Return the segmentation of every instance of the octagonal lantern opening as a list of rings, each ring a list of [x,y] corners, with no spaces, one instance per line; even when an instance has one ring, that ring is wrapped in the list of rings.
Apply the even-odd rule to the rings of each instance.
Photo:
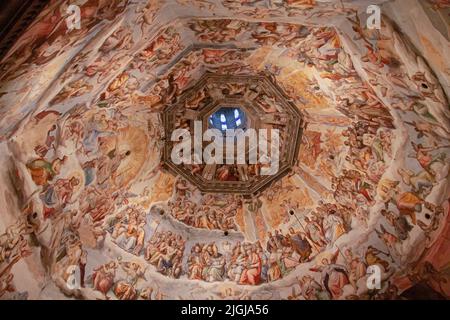
[[[226,75],[206,73],[191,87],[180,95],[176,102],[164,108],[163,117],[165,134],[170,140],[164,145],[163,161],[164,167],[175,175],[181,176],[197,187],[202,192],[237,193],[247,197],[251,197],[261,192],[273,183],[289,173],[297,159],[302,132],[305,125],[301,112],[271,77],[262,74],[254,75]],[[171,152],[186,145],[171,138],[176,129],[182,129],[192,139],[197,136],[203,136],[207,129],[218,129],[224,138],[224,144],[219,147],[224,152],[216,158],[223,161],[211,163],[203,161],[205,152],[210,152],[215,156],[218,149],[210,149],[212,139],[207,139],[197,144],[192,141],[186,141],[190,156],[196,154],[201,162],[173,162]],[[257,134],[257,141],[245,143],[245,152],[239,151],[236,144],[230,151],[225,142],[230,142],[227,129],[234,130],[242,129],[249,135]],[[264,174],[262,168],[271,167],[272,145],[272,132],[277,132],[279,143],[274,143],[279,154],[277,170],[272,174]],[[249,160],[255,149],[257,154],[257,163]],[[269,156],[269,162],[260,161],[265,156]],[[201,122],[202,133],[198,131],[198,122]],[[259,144],[262,136],[266,139],[266,143]],[[196,146],[201,148],[200,152],[196,153]],[[263,148],[267,143],[267,151]],[[242,159],[245,154],[244,161],[237,161]]]
[[[226,132],[226,130],[235,130],[239,129],[246,130],[247,128],[247,116],[244,110],[238,106],[222,106],[222,107],[210,115],[208,119],[208,127],[211,128],[220,130],[224,135]]]

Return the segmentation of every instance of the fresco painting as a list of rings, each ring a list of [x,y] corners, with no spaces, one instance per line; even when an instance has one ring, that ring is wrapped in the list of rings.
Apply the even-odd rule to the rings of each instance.
[[[402,299],[407,291],[422,281],[445,298],[450,298],[449,275],[450,114],[447,85],[449,65],[443,50],[429,56],[414,47],[404,29],[385,13],[380,30],[368,30],[364,25],[365,7],[356,1],[314,0],[266,1],[207,0],[197,1],[81,1],[81,30],[67,30],[64,13],[70,1],[52,1],[0,62],[0,149],[1,172],[0,201],[0,299],[98,299],[141,300],[180,299],[291,299],[307,300],[350,299]],[[293,105],[303,120],[297,152],[288,171],[251,196],[238,192],[208,192],[192,181],[207,180],[219,189],[247,179],[259,181],[258,169],[245,164],[246,176],[240,167],[211,168],[191,166],[170,170],[163,155],[169,142],[165,112],[172,106],[178,106],[173,116],[177,128],[191,128],[191,120],[216,99],[251,100],[262,127],[280,129],[283,152],[291,136],[289,115],[280,105]],[[367,288],[370,265],[381,268],[381,290],[373,291]],[[428,9],[447,14],[448,1],[431,1]],[[280,91],[268,91],[265,80]],[[446,68],[433,68],[437,58]],[[215,173],[209,180],[204,178],[207,171]],[[374,0],[380,6],[392,1]],[[21,279],[33,285],[23,287]],[[226,80],[215,82],[208,76]]]

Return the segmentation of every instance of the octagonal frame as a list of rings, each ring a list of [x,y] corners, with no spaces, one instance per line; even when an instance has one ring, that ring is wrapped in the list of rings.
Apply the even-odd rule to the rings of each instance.
[[[208,129],[208,117],[221,107],[228,106],[239,107],[243,109],[251,123],[251,127],[257,129],[270,126],[266,122],[261,120],[261,116],[269,115],[261,106],[246,97],[220,96],[210,95],[211,101],[195,110],[186,110],[185,101],[199,90],[206,90],[210,84],[225,85],[234,81],[238,83],[251,83],[260,87],[263,93],[269,92],[276,100],[278,106],[283,110],[286,120],[284,136],[279,138],[283,143],[280,153],[280,165],[277,174],[269,176],[254,176],[252,181],[223,181],[206,179],[203,175],[193,175],[185,165],[175,165],[171,159],[172,141],[166,141],[163,153],[163,164],[166,169],[176,175],[180,175],[199,188],[200,192],[223,193],[235,193],[250,197],[260,193],[274,182],[280,179],[288,173],[296,161],[301,141],[302,132],[305,125],[301,112],[270,76],[262,75],[243,76],[219,75],[207,73],[200,78],[196,84],[188,89],[180,95],[175,103],[166,107],[163,113],[163,120],[166,138],[171,137],[171,132],[176,128],[177,116],[188,114],[191,132],[193,132],[193,120],[202,120],[204,130]]]

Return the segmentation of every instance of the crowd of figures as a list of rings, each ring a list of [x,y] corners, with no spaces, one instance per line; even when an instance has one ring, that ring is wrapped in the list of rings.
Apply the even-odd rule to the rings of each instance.
[[[104,218],[113,213],[117,207],[127,201],[125,193],[121,188],[126,183],[127,175],[133,170],[127,170],[127,174],[118,174],[118,168],[135,155],[129,149],[119,150],[121,146],[119,140],[124,141],[129,128],[120,111],[112,111],[98,110],[92,114],[82,114],[85,110],[79,109],[74,111],[63,119],[59,113],[52,111],[47,111],[37,115],[36,120],[37,125],[58,119],[64,122],[64,126],[54,125],[48,130],[46,140],[39,143],[34,149],[35,155],[25,164],[32,180],[39,192],[44,219],[54,220],[76,208],[78,222],[84,219],[88,221],[99,243],[103,240],[105,232],[102,228]],[[72,146],[76,152],[69,155],[67,150]]]
[[[135,300],[139,299],[146,300],[159,300],[163,299],[163,295],[160,291],[156,290],[152,287],[147,286],[142,288],[138,288],[138,282],[145,280],[144,276],[146,269],[139,263],[128,261],[124,262],[120,261],[111,261],[95,268],[92,274],[89,278],[89,283],[93,289],[103,294],[106,299],[111,298],[107,295],[112,292],[118,300]]]
[[[103,246],[106,234],[110,232],[113,241],[122,248],[132,253],[138,254],[143,250],[145,235],[143,215],[135,208],[129,207],[124,211],[119,211],[128,201],[129,193],[122,189],[134,169],[129,167],[124,174],[119,173],[119,168],[124,168],[124,163],[135,156],[127,137],[131,131],[136,131],[128,126],[127,119],[118,111],[97,109],[91,113],[82,108],[77,108],[65,116],[55,111],[44,111],[35,117],[35,125],[45,127],[51,121],[57,124],[48,127],[45,141],[36,140],[24,163],[26,172],[19,171],[16,182],[19,189],[23,188],[24,175],[28,173],[35,188],[30,204],[35,209],[28,213],[27,222],[36,224],[30,232],[34,232],[33,237],[23,236],[21,242],[34,241],[45,241],[41,244],[47,248],[41,252],[43,266],[47,270],[53,269],[59,277],[61,291],[67,290],[65,283],[70,278],[74,268],[78,268],[82,274],[80,281],[83,287],[87,254],[80,238],[79,229],[82,224],[91,246],[98,248]],[[0,269],[0,273],[6,275],[5,289],[12,291],[11,277]],[[40,227],[55,233],[47,239],[37,235],[41,233]],[[14,255],[9,267],[20,259],[19,255]]]
[[[0,234],[0,300],[3,296],[8,299],[17,298],[26,298],[27,294],[17,292],[15,285],[13,283],[14,275],[11,271],[12,267],[21,259],[30,255],[31,253],[28,244],[28,240],[27,238],[30,231],[26,222],[19,219],[16,223],[8,227],[3,234]]]
[[[181,235],[171,231],[158,231],[159,225],[153,226],[155,229],[149,239],[145,240],[146,228],[145,216],[137,209],[131,206],[106,221],[113,242],[123,249],[137,256],[143,257],[148,263],[154,266],[156,271],[169,277],[178,278],[184,274],[190,279],[210,282],[221,281],[227,279],[240,284],[256,285],[265,282],[275,281],[282,278],[295,268],[298,264],[310,261],[321,249],[320,245],[325,245],[324,235],[328,233],[329,229],[324,233],[322,227],[316,227],[318,222],[307,220],[306,232],[295,231],[292,226],[285,235],[281,230],[275,230],[273,234],[269,232],[266,242],[242,243],[238,242],[234,244],[227,242],[220,247],[214,242],[205,244],[199,243],[194,244],[187,259],[187,265],[183,265],[186,241]],[[339,228],[339,226],[330,225],[334,228]]]
[[[113,241],[120,247],[127,251],[136,255],[140,255],[144,248],[145,235],[145,231],[144,227],[146,223],[145,216],[141,211],[130,206],[113,217],[108,219],[109,227]]]
[[[287,235],[283,235],[280,231],[276,230],[273,236],[270,232],[265,248],[260,241],[253,243],[246,242],[242,243],[238,242],[234,245],[226,241],[220,250],[216,243],[197,243],[192,247],[187,262],[187,274],[189,279],[203,280],[208,282],[223,281],[227,279],[242,285],[257,285],[264,282],[270,282],[280,279],[286,275],[301,263],[310,261],[312,252],[311,246],[303,233],[294,231],[292,227]]]
[[[349,148],[348,153],[345,159],[351,164],[354,169],[343,169],[341,176],[332,179],[334,194],[334,198],[339,206],[343,207],[343,211],[348,212],[355,221],[348,220],[349,224],[367,226],[370,208],[375,204],[375,197],[377,193],[377,186],[389,163],[392,159],[392,131],[388,128],[382,127],[364,120],[361,120],[354,123],[343,132],[345,139],[345,145]]]
[[[64,157],[55,159],[51,161],[41,158],[36,159],[28,163],[27,167],[35,184],[42,187],[41,198],[43,203],[44,217],[48,218],[52,216],[57,212],[59,212],[68,204],[72,202],[72,198],[75,188],[80,185],[80,179],[74,176],[70,178],[59,178],[52,182],[53,178],[60,174],[61,167],[66,162],[67,158],[65,155]]]
[[[359,299],[358,290],[363,286],[367,286],[367,278],[371,273],[367,271],[369,266],[377,265],[385,272],[389,272],[389,262],[385,259],[389,259],[389,254],[381,251],[369,245],[362,256],[356,255],[349,249],[342,251],[339,249],[332,255],[321,259],[316,266],[309,268],[310,274],[305,275],[297,281],[300,288],[298,294],[294,288],[292,294],[288,299],[295,299],[299,297],[308,300],[321,300],[338,299],[342,297],[346,290],[348,299]],[[379,299],[384,297],[375,297],[380,294],[374,290],[371,297],[368,293],[364,299]],[[397,297],[397,292],[394,292],[391,298]],[[313,274],[318,273],[318,278]]]
[[[151,236],[150,239],[146,240],[146,214],[141,210],[133,206],[128,206],[126,209],[113,216],[109,217],[105,222],[108,231],[110,232],[112,241],[124,250],[137,256],[144,257],[147,262],[156,267],[157,271],[163,274],[177,279],[182,274],[182,260],[185,241],[181,236],[169,231],[159,231],[155,230]]]
[[[182,261],[185,248],[185,241],[180,234],[178,235],[170,231],[164,231],[160,232],[156,232],[148,242],[145,251],[145,259],[151,264],[155,266],[157,271],[165,275],[175,278],[179,278],[182,273]]]
[[[340,176],[332,179],[332,185],[337,206],[339,212],[343,213],[342,217],[348,226],[354,226],[358,223],[367,228],[370,209],[375,203],[376,194],[386,206],[379,212],[385,219],[376,231],[378,235],[395,256],[401,256],[401,243],[407,239],[414,226],[418,226],[427,234],[437,229],[437,219],[443,215],[443,207],[426,201],[435,184],[444,179],[449,169],[447,161],[448,154],[440,150],[448,148],[448,145],[436,144],[431,147],[425,147],[419,143],[412,142],[405,148],[413,150],[406,157],[416,159],[420,167],[419,171],[406,168],[397,169],[398,180],[381,178],[392,158],[391,147],[392,131],[386,128],[381,128],[367,121],[360,120],[345,130],[343,134],[346,138],[345,144],[350,148],[346,160],[353,165],[353,169],[345,169]],[[401,192],[399,186],[401,182],[407,186],[407,190]],[[421,133],[421,137],[427,137],[431,133],[427,131]],[[423,215],[425,220],[418,219],[418,215]]]
[[[205,244],[197,243],[190,249],[190,254],[187,258],[187,265],[183,265],[183,258],[186,241],[181,236],[169,231],[155,231],[145,244],[145,216],[143,212],[131,206],[106,220],[112,238],[121,248],[134,254],[143,257],[161,273],[174,278],[178,278],[184,274],[190,279],[211,282],[229,280],[239,284],[256,285],[261,283],[275,281],[284,277],[298,265],[309,261],[319,253],[332,244],[350,228],[351,216],[350,211],[339,205],[320,202],[318,207],[308,215],[303,216],[299,222],[301,231],[295,231],[292,226],[285,235],[280,229],[268,233],[266,242],[225,244],[219,247],[215,242]],[[388,262],[381,263],[388,269]],[[326,264],[330,262],[321,261]],[[349,275],[348,280],[353,276]]]
[[[370,209],[375,203],[378,184],[389,162],[392,158],[391,147],[392,131],[388,128],[382,127],[364,120],[358,120],[341,133],[344,138],[344,147],[348,149],[345,159],[347,165],[339,171],[339,175],[330,175],[331,186],[334,202],[319,201],[316,207],[308,214],[304,216],[302,226],[307,237],[314,249],[320,251],[331,245],[342,235],[358,227],[367,228],[370,215]],[[315,153],[321,154],[322,149]],[[295,211],[296,207],[291,209]]]
[[[211,282],[229,280],[242,285],[256,285],[266,281],[272,281],[270,277],[274,274],[273,265],[281,260],[266,263],[267,259],[263,249],[259,243],[237,243],[233,246],[226,242],[222,246],[228,253],[220,253],[215,243],[196,244],[192,247],[191,254],[188,258],[188,278],[194,280],[203,280]],[[321,259],[319,264],[309,269],[309,273],[299,278],[296,286],[301,290],[293,289],[288,299],[325,300],[342,298],[344,290],[355,293],[348,298],[358,299],[357,290],[361,281],[367,281],[368,271],[368,266],[376,264],[382,267],[385,271],[389,271],[389,263],[385,260],[388,256],[383,252],[373,247],[369,246],[361,257],[354,255],[351,250],[337,251],[331,256]],[[161,299],[165,297],[160,291],[146,285],[145,276],[146,268],[138,262],[123,262],[119,260],[107,262],[93,269],[92,274],[87,277],[87,285],[107,298],[113,293],[116,298],[121,300],[152,299]],[[398,298],[398,288],[394,285],[389,285],[388,291],[380,292],[366,294],[365,299],[393,299]],[[286,272],[297,263],[297,256],[285,256],[284,260],[290,260],[291,264],[281,264],[275,268],[281,268],[286,267]],[[170,232],[161,232],[160,238],[177,240]],[[314,273],[319,273],[319,278],[314,277]]]
[[[192,196],[192,191],[188,184],[184,179],[180,179],[176,185],[176,191],[175,198],[168,202],[170,213],[174,218],[186,224],[197,228],[223,230],[237,230],[234,219],[238,211],[242,209],[242,202],[237,196],[229,195],[219,195],[209,194],[202,198],[200,204],[196,203]]]

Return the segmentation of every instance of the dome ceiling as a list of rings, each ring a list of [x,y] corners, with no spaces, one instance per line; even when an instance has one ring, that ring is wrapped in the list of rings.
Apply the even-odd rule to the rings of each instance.
[[[0,298],[58,299],[63,298],[119,299],[398,299],[421,281],[440,295],[450,297],[449,282],[439,281],[448,271],[448,239],[450,131],[448,41],[441,22],[431,21],[433,14],[448,12],[446,1],[428,1],[427,7],[415,0],[404,0],[422,26],[404,20],[402,1],[333,1],[300,0],[280,1],[188,0],[166,1],[70,1],[81,8],[80,29],[68,27],[68,1],[51,1],[0,62],[0,158],[2,162],[0,202],[5,211],[0,218]],[[210,127],[211,116],[226,109],[237,110],[247,129],[279,130],[280,166],[275,175],[262,175],[252,163],[215,165],[174,163],[171,154],[177,143],[170,139],[175,129],[185,129],[193,135],[198,120],[202,131]],[[367,5],[379,5],[384,13],[380,30],[365,28]],[[367,282],[375,267],[380,270],[381,289],[372,291]],[[429,280],[430,271],[443,276],[437,280]],[[244,151],[247,156],[253,151],[251,143]]]

